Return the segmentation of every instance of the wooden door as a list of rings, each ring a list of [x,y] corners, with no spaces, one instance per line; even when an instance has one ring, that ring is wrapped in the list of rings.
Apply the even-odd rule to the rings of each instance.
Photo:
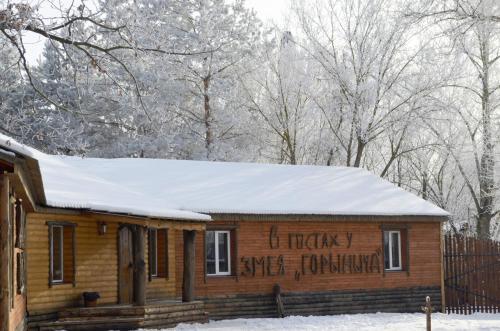
[[[131,229],[125,226],[120,228],[119,232],[118,245],[119,286],[119,303],[124,304],[133,303],[133,235]]]

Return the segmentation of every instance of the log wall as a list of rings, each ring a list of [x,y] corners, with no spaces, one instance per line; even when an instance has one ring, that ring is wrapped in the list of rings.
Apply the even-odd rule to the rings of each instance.
[[[83,305],[82,293],[86,291],[96,291],[100,293],[99,304],[113,304],[118,302],[118,259],[117,255],[118,243],[118,227],[120,223],[120,217],[108,217],[104,215],[72,215],[29,213],[27,224],[27,245],[28,293],[27,304],[30,318],[39,315],[48,314],[69,307],[77,307]],[[47,221],[63,221],[76,223],[76,287],[71,284],[60,284],[49,286],[49,242]],[[146,298],[151,299],[158,299],[173,298],[175,294],[175,248],[174,231],[168,231],[171,236],[169,253],[172,273],[168,279],[162,278],[154,279],[146,285]],[[105,221],[107,225],[107,232],[103,235],[98,235],[98,221]],[[147,235],[146,237],[146,260],[147,264]],[[122,218],[122,222],[127,224],[128,219]]]
[[[413,312],[420,312],[426,296],[431,296],[433,306],[437,311],[441,304],[439,287],[414,287],[410,288],[381,289],[373,290],[346,290],[311,292],[289,292],[282,295],[285,316],[296,315],[327,315],[384,312],[398,313]],[[211,320],[234,318],[278,317],[278,312],[274,297],[270,294],[260,294],[256,295],[241,294],[235,295],[203,298],[205,309],[208,313]]]
[[[13,175],[0,174],[0,213],[1,217],[0,222],[0,263],[1,267],[0,274],[0,310],[0,329],[13,330],[11,331],[23,330],[26,324],[26,298],[25,294],[18,291],[18,285],[19,277],[25,277],[22,275],[18,275],[18,253],[22,253],[24,250],[16,246],[18,231],[16,227],[16,213],[14,201],[22,202],[16,199],[20,196],[19,192],[25,188],[14,185]],[[29,208],[27,200],[21,203],[24,208]]]
[[[240,222],[236,216],[219,218],[212,216],[216,221],[208,226],[217,229],[232,228],[232,235],[237,237],[236,258],[231,259],[237,263],[232,276],[206,276],[204,262],[204,233],[199,233],[196,242],[196,297],[202,300],[233,297],[243,295],[270,295],[274,285],[279,283],[284,293],[307,292],[374,290],[410,288],[441,288],[441,265],[440,232],[442,219],[432,218],[393,218],[357,217],[351,222],[348,217],[316,218],[312,217],[288,221],[284,218],[279,219],[257,217],[253,220],[248,216]],[[382,264],[382,224],[396,224],[408,227],[409,269],[395,272],[384,271]],[[181,234],[177,232],[177,279],[180,280],[181,270],[182,252],[179,248],[182,244]],[[301,235],[303,242],[301,247],[296,242],[297,235]],[[176,288],[179,297],[181,284],[178,280]],[[441,299],[434,294],[433,301]],[[271,236],[271,230],[274,226],[275,233]]]

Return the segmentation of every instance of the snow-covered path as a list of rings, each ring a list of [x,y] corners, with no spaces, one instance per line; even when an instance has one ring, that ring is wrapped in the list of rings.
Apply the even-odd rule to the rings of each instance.
[[[303,331],[308,330],[321,331],[325,330],[338,331],[350,330],[361,331],[425,331],[425,314],[400,314],[378,313],[376,314],[364,314],[310,317],[293,316],[282,319],[243,319],[216,321],[205,324],[182,324],[173,329],[167,330],[186,331],[275,331]],[[500,314],[447,315],[438,313],[432,315],[432,331],[485,331],[500,330]]]

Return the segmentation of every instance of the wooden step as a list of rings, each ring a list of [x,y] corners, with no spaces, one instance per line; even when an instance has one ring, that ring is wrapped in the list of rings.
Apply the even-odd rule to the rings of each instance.
[[[65,321],[60,321],[43,323],[38,325],[38,329],[41,331],[49,331],[64,330],[68,331],[93,330],[127,330],[142,327],[144,320],[143,318],[129,318],[115,317],[113,318],[107,317],[105,318],[88,320],[84,319],[76,319]]]
[[[141,307],[96,307],[94,308],[72,308],[63,310],[58,313],[59,318],[84,317],[97,317],[112,316],[142,316],[145,310]]]

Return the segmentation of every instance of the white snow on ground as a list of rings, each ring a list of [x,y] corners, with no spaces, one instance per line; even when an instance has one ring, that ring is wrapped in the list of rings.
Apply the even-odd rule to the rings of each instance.
[[[362,331],[424,331],[426,324],[425,314],[417,314],[375,313],[377,314],[362,314],[327,316],[316,316],[304,317],[294,316],[281,319],[271,319],[267,318],[257,319],[244,319],[213,321],[207,324],[181,324],[172,329],[162,329],[162,331],[170,330],[183,331],[304,331],[329,331],[345,331],[349,330]],[[500,314],[449,315],[437,313],[432,315],[432,331],[487,331],[500,330]]]

